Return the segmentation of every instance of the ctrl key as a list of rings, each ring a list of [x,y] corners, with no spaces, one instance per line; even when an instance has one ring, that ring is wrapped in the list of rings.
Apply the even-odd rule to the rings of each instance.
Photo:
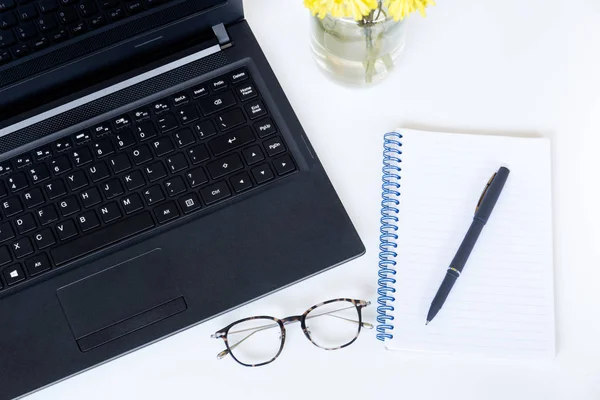
[[[231,192],[226,182],[224,181],[220,181],[201,190],[200,191],[202,198],[207,205],[212,204],[231,196]]]
[[[3,273],[6,283],[10,286],[20,282],[24,280],[25,276],[23,271],[19,264],[4,268]]]

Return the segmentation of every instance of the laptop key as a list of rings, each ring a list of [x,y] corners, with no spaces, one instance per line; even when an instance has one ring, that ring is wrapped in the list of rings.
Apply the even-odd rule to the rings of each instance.
[[[89,19],[88,23],[91,30],[92,29],[96,29],[105,25],[107,21],[106,17],[102,14],[98,14]]]
[[[77,235],[77,229],[74,222],[71,220],[67,220],[63,222],[56,225],[56,230],[59,240],[63,241],[68,239]]]
[[[97,188],[91,188],[88,190],[84,191],[80,193],[81,200],[85,208],[89,208],[95,205],[100,203],[102,200],[101,196]]]
[[[292,159],[289,155],[285,155],[273,161],[273,164],[278,175],[281,176],[289,173],[295,170],[296,168],[294,163]]]
[[[259,185],[266,182],[271,180],[274,179],[274,175],[271,169],[268,164],[263,164],[263,165],[256,167],[251,170],[253,176],[255,180]]]
[[[226,108],[236,104],[236,99],[232,92],[227,91],[222,93],[199,99],[199,103],[200,107],[204,115],[210,115],[215,113]]]
[[[9,46],[15,43],[17,41],[11,31],[0,31],[0,48],[4,48]]]
[[[15,234],[10,223],[9,222],[5,222],[5,223],[0,224],[0,243],[13,238],[15,237]]]
[[[251,119],[255,119],[263,116],[267,114],[266,108],[265,107],[263,103],[259,100],[256,100],[249,103],[245,106],[246,111]]]
[[[112,202],[104,206],[99,209],[99,212],[103,221],[103,222],[107,224],[116,220],[122,217],[122,215],[118,205],[116,202]]]
[[[115,137],[117,142],[118,150],[122,150],[131,146],[135,144],[136,142],[135,138],[132,131],[128,129],[127,129],[118,133]]]
[[[174,129],[178,127],[178,123],[175,117],[171,114],[164,114],[159,117],[158,122],[159,127],[162,132],[165,133]]]
[[[153,182],[163,178],[167,176],[167,173],[163,164],[159,161],[144,168],[145,171],[148,178],[150,182]]]
[[[275,137],[264,142],[264,146],[269,156],[273,156],[281,153],[285,151],[287,149],[286,148],[283,142],[280,137]]]
[[[2,209],[4,213],[4,216],[8,218],[19,213],[23,211],[23,207],[18,197],[13,197],[3,201],[2,205]]]
[[[189,213],[201,208],[201,205],[199,200],[196,194],[192,193],[191,193],[181,198],[180,197],[179,203],[181,208],[185,214]]]
[[[23,197],[25,205],[28,208],[32,208],[44,203],[44,197],[40,188],[34,188],[34,189],[27,191],[23,193]]]
[[[165,199],[164,195],[161,188],[158,186],[153,186],[143,191],[143,195],[147,204],[150,206],[159,202]]]
[[[240,129],[220,137],[216,138],[209,142],[209,146],[215,156],[218,156],[225,153],[255,141],[254,135],[250,127],[247,126]]]
[[[34,276],[50,270],[51,266],[50,262],[45,254],[39,254],[29,259],[25,262],[25,266],[30,276]]]
[[[171,197],[178,195],[186,191],[186,186],[182,178],[178,176],[175,177],[164,182],[165,188],[168,196]]]
[[[115,197],[122,195],[124,192],[123,188],[119,180],[118,179],[114,179],[104,183],[102,186],[102,189],[104,193],[106,199],[109,200]]]
[[[33,235],[34,241],[38,249],[43,249],[48,247],[56,243],[54,236],[50,228],[47,228]]]
[[[249,78],[248,72],[244,69],[240,69],[230,74],[230,79],[233,84],[235,84],[241,82]]]
[[[62,9],[57,13],[57,16],[59,20],[63,25],[67,25],[73,22],[77,21],[78,17],[77,13],[74,7],[70,7]]]
[[[88,211],[77,218],[81,230],[84,232],[91,230],[99,226],[100,224],[98,219],[94,211]]]
[[[97,164],[88,168],[88,171],[93,182],[98,182],[110,176],[110,173],[107,166],[105,162],[101,162]]]
[[[16,258],[22,258],[34,252],[34,249],[30,240],[26,237],[17,240],[13,242],[11,247],[14,254]]]
[[[246,119],[242,111],[238,108],[227,112],[217,117],[217,123],[221,131],[227,130],[242,124],[246,122]]]
[[[248,165],[252,165],[261,161],[264,160],[264,156],[259,146],[255,144],[255,146],[250,147],[243,150],[242,153],[246,162]]]
[[[78,170],[71,174],[66,176],[66,182],[69,187],[70,191],[75,191],[80,189],[88,185],[88,181],[84,171]]]
[[[156,217],[159,223],[163,224],[179,217],[180,215],[175,203],[173,202],[169,202],[155,208],[154,211]]]
[[[188,155],[192,163],[193,164],[197,164],[207,160],[210,158],[209,154],[205,146],[201,144],[201,145],[196,146],[188,150]]]
[[[71,196],[61,200],[58,204],[60,212],[64,218],[65,217],[66,217],[80,211],[80,207],[75,196]]]
[[[243,172],[229,179],[235,192],[239,193],[254,187],[249,175],[245,172]]]
[[[1,65],[13,59],[11,55],[10,52],[9,52],[5,50],[0,50],[0,65]]]
[[[144,207],[142,202],[138,194],[134,193],[130,195],[121,199],[121,203],[124,209],[126,214],[130,214],[132,213],[140,210]]]
[[[12,261],[12,257],[7,247],[6,246],[2,246],[1,248],[0,246],[0,265],[4,265],[9,263]]]
[[[55,209],[53,205],[49,205],[44,207],[36,212],[39,221],[41,225],[47,225],[59,219]]]
[[[194,169],[186,173],[186,178],[190,187],[194,188],[208,182],[208,178],[205,173],[203,169],[201,167]]]
[[[169,153],[174,152],[175,148],[172,142],[169,137],[161,137],[163,138],[157,140],[152,143],[152,145],[158,157],[161,157]]]
[[[143,186],[144,186],[145,182],[145,181],[142,174],[139,170],[136,170],[129,174],[127,174],[123,176],[123,180],[127,189],[127,190],[131,191]]]
[[[199,119],[199,114],[197,110],[196,109],[195,105],[189,105],[177,110],[177,115],[179,119],[179,121],[183,124],[187,124]]]
[[[38,164],[38,165],[31,166],[27,171],[31,180],[34,184],[38,183],[50,178],[50,173],[47,168],[46,165],[42,164]]]
[[[31,22],[27,22],[27,23],[19,25],[19,26],[15,28],[15,32],[18,38],[22,40],[27,40],[36,36],[37,32],[35,25]]]
[[[149,140],[150,139],[156,136],[157,136],[157,132],[152,122],[151,121],[147,121],[140,124],[136,127],[136,134],[140,140],[141,141]]]
[[[117,21],[122,19],[126,17],[126,12],[124,8],[120,7],[119,7],[109,11],[107,14],[109,19],[113,21]]]
[[[26,214],[15,220],[15,225],[17,230],[20,235],[22,235],[33,230],[37,227],[35,220],[32,214],[31,213],[27,214]]]
[[[226,182],[224,181],[220,181],[205,188],[200,191],[201,196],[206,204],[209,205],[215,203],[231,196],[231,192]]]
[[[120,221],[97,231],[81,237],[51,250],[51,255],[56,265],[61,265],[112,244],[117,243],[127,238],[143,232],[154,227],[155,225],[149,212],[144,212]]]
[[[62,155],[53,159],[51,163],[51,168],[53,172],[55,175],[59,175],[69,171],[72,169],[71,165],[67,156],[66,155]]]
[[[24,172],[18,172],[18,173],[11,175],[7,181],[7,183],[12,193],[17,192],[28,187],[28,183]]]
[[[186,147],[190,145],[195,143],[196,141],[194,136],[190,129],[184,129],[179,131],[173,135],[177,145],[180,148]]]
[[[115,151],[113,146],[111,140],[107,138],[97,142],[93,145],[94,151],[94,152],[98,158],[102,158],[107,156],[111,154]]]
[[[3,273],[4,277],[8,285],[9,286],[13,285],[25,280],[25,275],[19,264],[3,269]]]
[[[201,140],[213,136],[217,134],[217,131],[214,125],[211,121],[204,121],[200,123],[198,123],[193,125],[195,130],[197,134]]]
[[[136,165],[140,165],[152,160],[154,158],[153,157],[152,153],[147,145],[143,145],[136,148],[131,152],[134,162]]]
[[[58,9],[58,5],[56,0],[39,0],[38,2],[38,6],[41,12],[41,13],[46,14],[50,12],[54,11]]]
[[[175,155],[168,158],[166,159],[168,167],[172,174],[183,170],[187,168],[188,168],[188,164],[184,155],[184,154],[180,153]]]
[[[207,166],[210,175],[213,179],[217,179],[230,173],[234,172],[243,168],[243,164],[238,154],[232,154],[228,156],[216,161],[209,163]]]

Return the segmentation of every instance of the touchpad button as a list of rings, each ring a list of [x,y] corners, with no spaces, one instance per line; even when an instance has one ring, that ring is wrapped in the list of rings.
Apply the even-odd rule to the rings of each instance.
[[[63,287],[57,291],[58,297],[80,349],[86,351],[183,311],[187,308],[178,288],[176,277],[171,273],[175,268],[169,268],[169,258],[160,248],[123,262],[91,276]]]

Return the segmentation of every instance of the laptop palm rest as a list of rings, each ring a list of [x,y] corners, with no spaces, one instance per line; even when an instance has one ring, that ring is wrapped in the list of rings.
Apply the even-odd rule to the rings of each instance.
[[[166,253],[159,248],[152,251],[113,266],[94,275],[60,288],[57,294],[74,336],[81,351],[85,352],[186,310],[187,306],[179,290],[176,279],[169,265],[170,260]]]

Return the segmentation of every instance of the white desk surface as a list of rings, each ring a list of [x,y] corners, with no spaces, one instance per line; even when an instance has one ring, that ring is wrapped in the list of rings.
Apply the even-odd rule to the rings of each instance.
[[[413,15],[408,22],[409,36],[403,58],[393,76],[383,84],[367,90],[346,89],[328,81],[314,66],[308,47],[308,17],[299,0],[245,0],[245,15],[366,245],[368,254],[354,261],[32,395],[30,400],[109,399],[373,399],[388,394],[390,398],[466,400],[600,399],[600,204],[599,200],[600,168],[600,6],[599,0],[479,0],[438,1],[425,20]],[[553,168],[557,356],[553,361],[533,362],[490,360],[469,360],[457,357],[384,351],[373,331],[363,332],[356,343],[342,351],[328,352],[318,349],[306,340],[297,326],[290,326],[286,347],[276,363],[252,370],[238,365],[230,359],[215,359],[223,344],[208,335],[238,318],[260,314],[284,316],[300,313],[316,302],[342,296],[376,300],[378,225],[382,133],[398,126],[437,130],[488,134],[539,135],[552,138]],[[375,322],[375,306],[367,308],[366,319]]]

